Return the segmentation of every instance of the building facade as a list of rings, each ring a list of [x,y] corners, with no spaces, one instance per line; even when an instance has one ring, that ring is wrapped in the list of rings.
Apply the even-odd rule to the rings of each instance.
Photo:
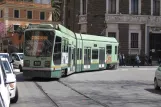
[[[79,22],[80,8],[80,1],[78,0],[62,0],[62,19],[61,17],[64,26],[73,31],[74,32],[78,32],[76,33],[80,32],[80,26],[78,22]]]
[[[98,35],[105,35],[111,37],[115,37],[119,42],[120,48],[119,46],[119,51],[124,54],[128,56],[128,55],[132,55],[139,54],[140,56],[144,56],[146,54],[153,57],[153,60],[157,60],[161,55],[161,23],[161,1],[159,0],[80,0],[80,13],[79,20],[80,28],[81,32],[86,33]]]
[[[12,41],[13,44],[17,47],[22,44],[23,38],[19,39],[18,34],[14,33],[14,31],[16,31],[19,26],[24,27],[28,26],[30,24],[50,23],[52,23],[52,15],[53,9],[51,5],[51,1],[49,0],[1,0],[0,3],[0,26],[1,46],[0,50],[2,51],[4,47],[5,49],[8,44],[8,41]],[[41,2],[44,1],[46,2]],[[3,42],[2,40],[3,38]]]

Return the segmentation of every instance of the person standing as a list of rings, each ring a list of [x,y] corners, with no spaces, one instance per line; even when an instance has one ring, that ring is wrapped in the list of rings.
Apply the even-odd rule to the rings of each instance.
[[[149,64],[149,60],[147,59],[149,59],[147,54],[145,54],[145,62],[148,66]]]
[[[161,64],[161,58],[159,56],[158,63],[160,66]]]
[[[124,54],[122,54],[122,65],[125,66],[126,66],[126,63]]]
[[[149,63],[152,67],[152,56],[150,56],[149,59]]]

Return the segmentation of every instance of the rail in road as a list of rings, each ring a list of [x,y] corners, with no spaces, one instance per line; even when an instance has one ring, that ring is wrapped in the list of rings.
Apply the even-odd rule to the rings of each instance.
[[[56,103],[57,102],[53,100],[43,89],[37,82],[34,82],[37,87],[46,97],[48,99],[51,101],[54,107],[61,107]]]
[[[101,102],[90,97],[84,94],[73,88],[69,85],[68,85],[65,83],[61,81],[58,81],[59,83],[68,88],[80,95],[94,102],[103,107],[109,107],[109,105],[102,103]],[[38,89],[45,95],[47,99],[51,101],[54,107],[61,107],[61,104],[60,104],[55,101],[45,92],[41,86],[41,84],[40,86],[38,82],[34,82]]]

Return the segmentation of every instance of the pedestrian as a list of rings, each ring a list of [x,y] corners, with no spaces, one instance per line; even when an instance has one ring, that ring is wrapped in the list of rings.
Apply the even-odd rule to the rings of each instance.
[[[120,52],[118,58],[119,56],[119,65],[122,66],[122,56]]]
[[[133,56],[132,55],[131,60],[133,67],[134,67],[136,62],[135,61],[135,56]]]
[[[139,68],[139,65],[141,62],[139,57],[137,53],[135,59],[135,65],[133,65],[133,68],[136,64]]]
[[[152,56],[150,56],[149,59],[149,63],[152,67]]]
[[[122,54],[122,65],[125,66],[126,66],[126,62],[124,54]]]
[[[145,62],[148,66],[149,64],[149,60],[147,59],[149,59],[147,54],[145,54]]]
[[[161,58],[159,56],[158,63],[160,66],[161,64]]]

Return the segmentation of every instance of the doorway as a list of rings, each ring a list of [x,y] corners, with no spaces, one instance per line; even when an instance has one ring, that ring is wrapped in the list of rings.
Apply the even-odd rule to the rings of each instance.
[[[153,60],[157,61],[160,56],[161,59],[161,34],[157,34],[154,33],[150,34],[149,39],[149,56],[152,56],[152,60]]]

